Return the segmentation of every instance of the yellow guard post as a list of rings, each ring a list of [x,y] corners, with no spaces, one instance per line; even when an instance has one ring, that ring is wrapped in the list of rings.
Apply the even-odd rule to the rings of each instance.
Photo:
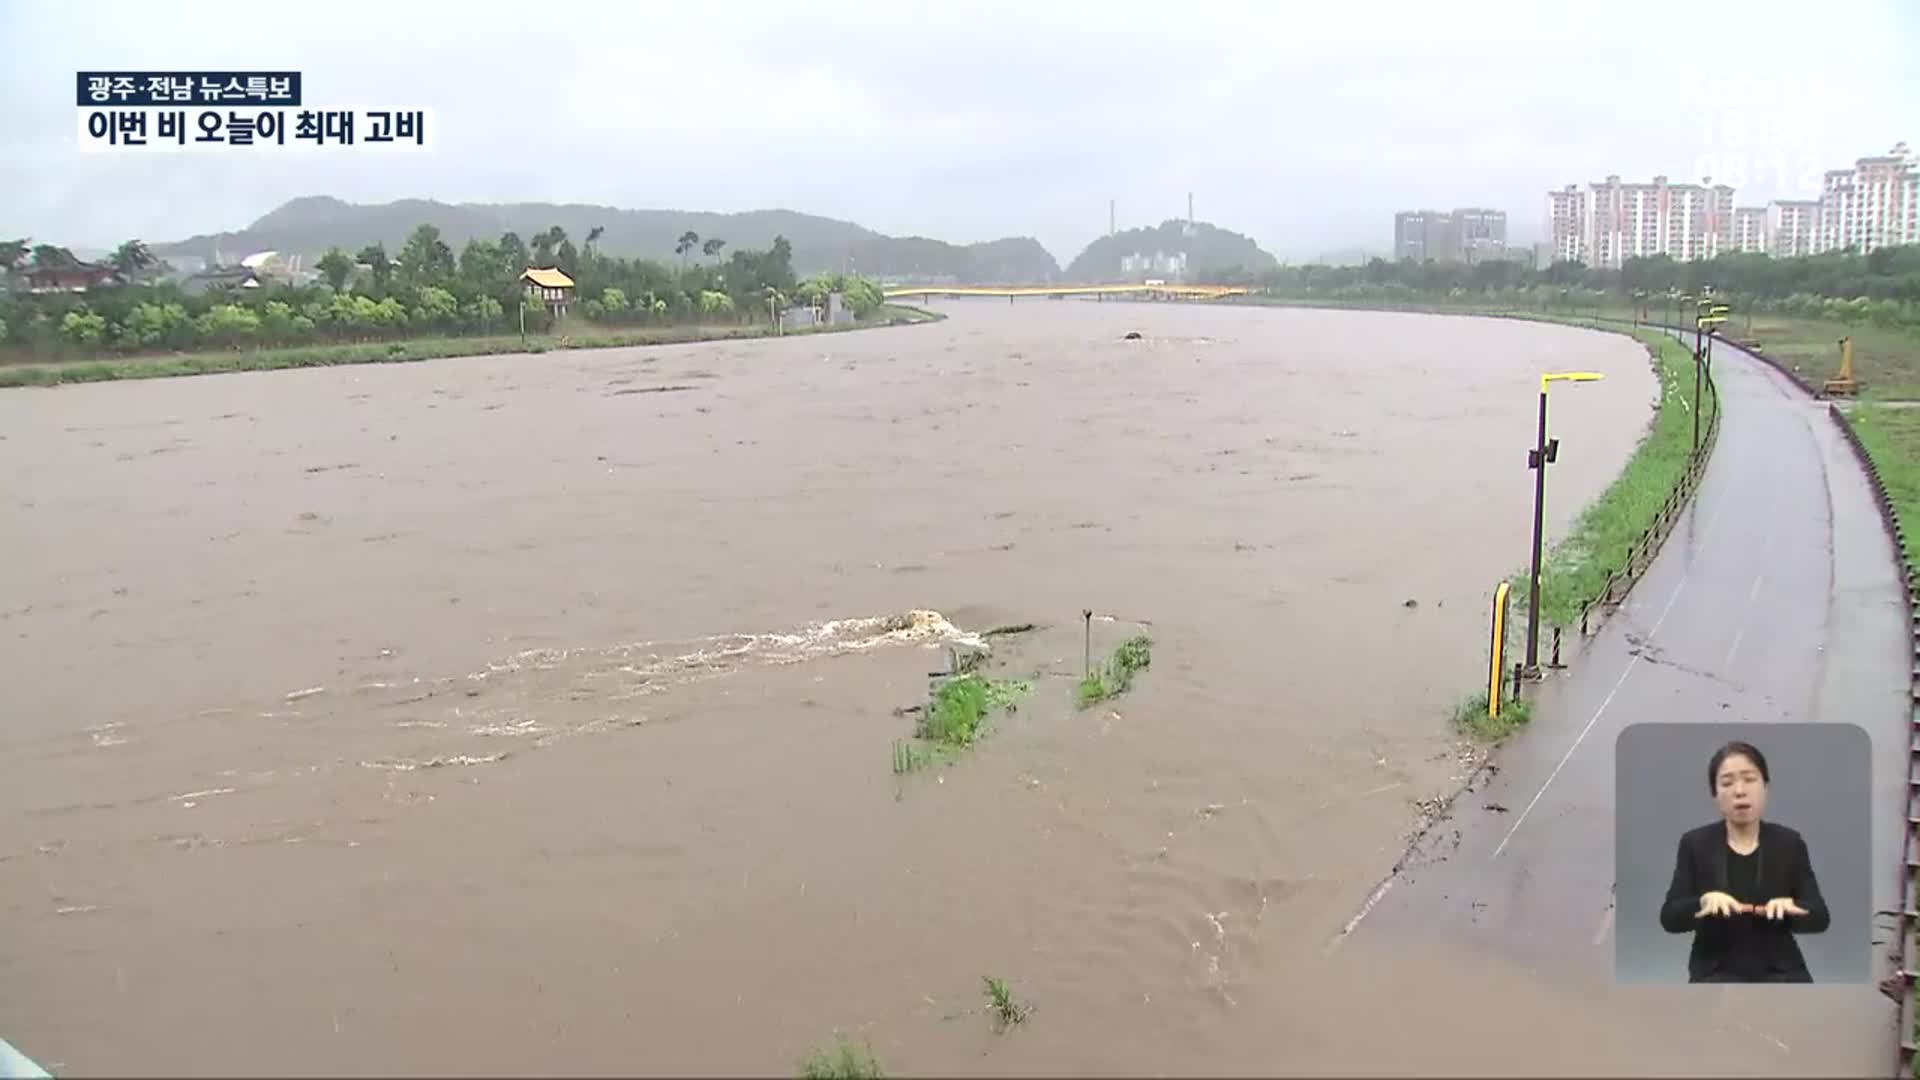
[[[1494,593],[1491,626],[1491,653],[1489,679],[1489,696],[1488,713],[1489,719],[1496,719],[1499,713],[1504,677],[1504,651],[1506,628],[1506,615],[1511,584],[1503,580],[1496,588]]]

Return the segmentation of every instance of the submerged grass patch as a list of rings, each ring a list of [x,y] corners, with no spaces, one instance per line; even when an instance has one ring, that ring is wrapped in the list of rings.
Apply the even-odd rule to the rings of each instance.
[[[800,1072],[801,1080],[881,1080],[885,1075],[870,1051],[856,1046],[841,1037],[832,1053],[816,1050],[803,1061]]]
[[[1503,701],[1498,717],[1488,717],[1489,695],[1483,691],[1471,696],[1457,706],[1453,719],[1456,730],[1480,743],[1491,744],[1500,742],[1530,722],[1532,703],[1522,697]]]
[[[914,738],[895,740],[893,747],[893,768],[896,775],[918,771],[974,745],[990,730],[992,718],[997,713],[1012,711],[1032,689],[1031,681],[992,679],[974,670],[937,682],[920,712]]]
[[[990,1011],[1001,1030],[1023,1023],[1031,1013],[1031,1006],[1017,999],[1005,980],[991,976],[983,976]]]
[[[1077,685],[1076,696],[1080,706],[1085,707],[1109,699],[1130,689],[1135,674],[1151,666],[1151,641],[1146,634],[1137,634],[1122,643],[1105,663],[1090,670]]]
[[[1618,477],[1576,520],[1569,533],[1548,552],[1543,561],[1540,603],[1543,627],[1576,625],[1581,607],[1599,593],[1608,576],[1625,568],[1628,551],[1653,523],[1688,466],[1692,451],[1694,366],[1690,349],[1669,337],[1653,332],[1640,332],[1635,335],[1650,346],[1661,389],[1651,425]],[[1513,596],[1517,611],[1524,611],[1527,603],[1527,571],[1521,570],[1514,583]],[[1703,407],[1710,409],[1709,395],[1702,389]],[[1552,476],[1548,477],[1548,498],[1552,498]],[[1703,437],[1710,413],[1702,416]]]

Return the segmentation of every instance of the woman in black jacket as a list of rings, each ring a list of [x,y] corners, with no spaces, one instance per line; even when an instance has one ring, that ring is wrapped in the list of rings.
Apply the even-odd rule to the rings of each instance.
[[[1661,924],[1669,933],[1694,933],[1688,964],[1690,982],[1761,982],[1810,983],[1812,979],[1794,935],[1824,932],[1831,922],[1802,836],[1794,829],[1762,820],[1770,776],[1765,758],[1752,744],[1731,741],[1711,756],[1709,785],[1723,821],[1687,831],[1680,840],[1673,877],[1661,912]]]

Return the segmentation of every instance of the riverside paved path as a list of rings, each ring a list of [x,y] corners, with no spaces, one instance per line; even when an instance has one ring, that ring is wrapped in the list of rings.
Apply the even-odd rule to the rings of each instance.
[[[1450,1072],[1602,1073],[1886,1076],[1895,1068],[1897,1005],[1869,983],[1788,987],[1631,985],[1613,981],[1614,742],[1623,727],[1639,720],[1857,722],[1873,739],[1873,907],[1899,907],[1909,735],[1909,641],[1897,567],[1865,475],[1825,409],[1769,366],[1720,341],[1713,353],[1724,411],[1719,441],[1692,503],[1623,607],[1541,687],[1533,726],[1498,754],[1497,767],[1460,797],[1337,949],[1387,956],[1449,956],[1404,973],[1448,1020],[1416,1020],[1403,1042],[1445,1038],[1409,1061]],[[1885,975],[1891,923],[1875,917],[1875,979]]]

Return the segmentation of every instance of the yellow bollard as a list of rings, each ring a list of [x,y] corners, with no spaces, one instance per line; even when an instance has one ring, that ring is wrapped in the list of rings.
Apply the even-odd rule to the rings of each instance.
[[[1502,581],[1494,591],[1491,621],[1490,661],[1488,719],[1497,719],[1503,694],[1506,618],[1509,605],[1510,582]]]

